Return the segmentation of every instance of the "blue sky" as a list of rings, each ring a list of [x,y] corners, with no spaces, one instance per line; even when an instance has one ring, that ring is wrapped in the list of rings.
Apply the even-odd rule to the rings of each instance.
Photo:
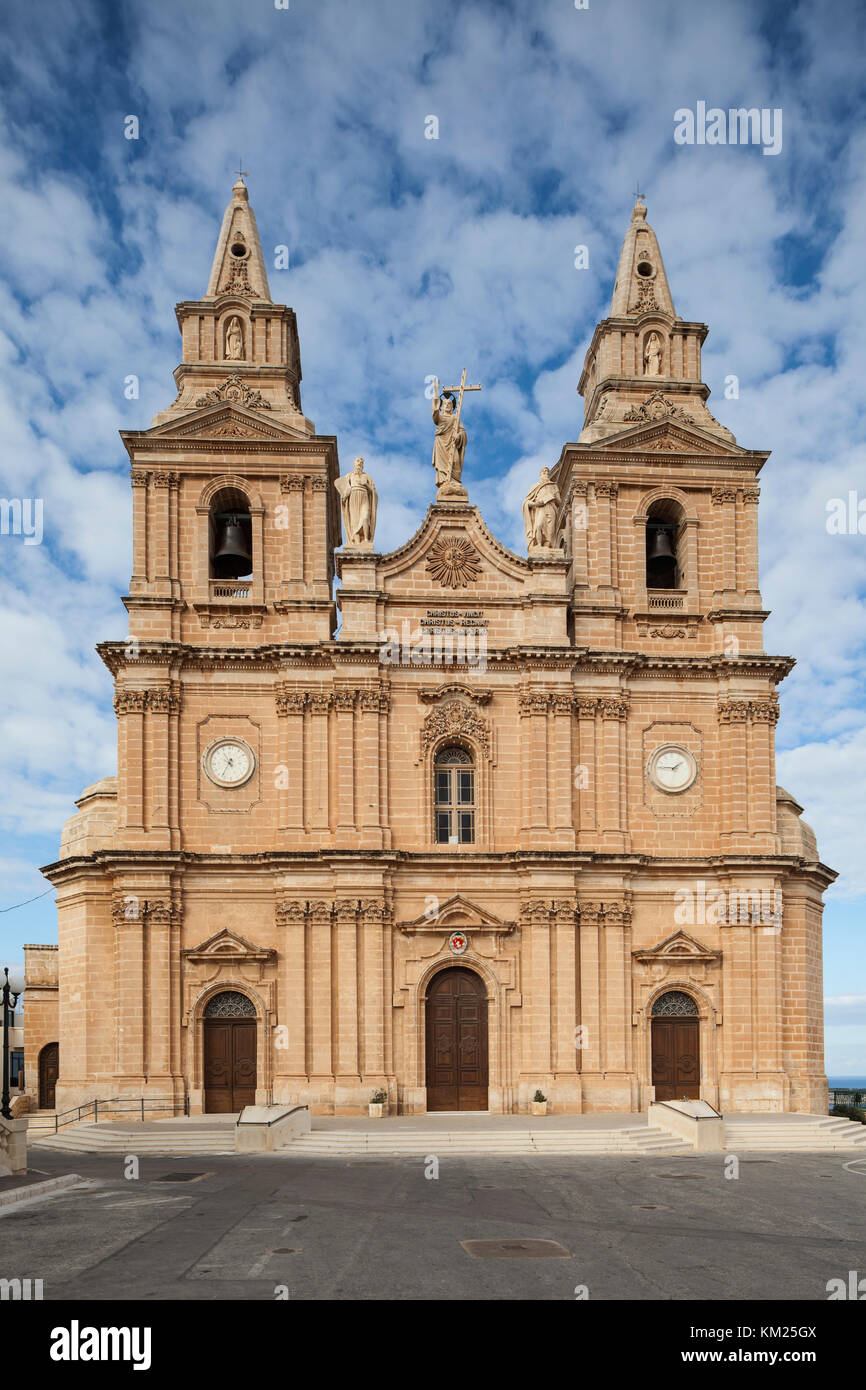
[[[0,728],[6,759],[0,906],[16,903],[47,888],[34,866],[56,859],[60,829],[82,788],[116,766],[110,678],[92,649],[98,640],[123,636],[130,557],[130,488],[119,428],[141,428],[175,396],[171,373],[180,355],[173,303],[203,294],[222,212],[242,157],[269,266],[277,244],[290,247],[289,270],[269,270],[272,294],[298,311],[305,414],[339,440],[343,470],[361,452],[383,498],[376,541],[394,547],[417,527],[430,497],[428,376],[456,377],[463,366],[486,388],[468,404],[466,483],[496,535],[522,550],[520,503],[528,485],[582,427],[577,381],[594,324],[607,313],[616,261],[639,179],[660,244],[678,313],[710,324],[703,365],[713,412],[744,446],[774,450],[761,478],[761,575],[768,651],[797,655],[799,665],[781,688],[778,778],[805,806],[823,856],[842,876],[827,898],[825,948],[829,1072],[866,1073],[864,681],[866,536],[827,534],[827,501],[866,488],[864,452],[866,146],[862,3],[685,5],[658,0],[491,2],[293,0],[281,11],[269,0],[140,0],[107,4],[34,0],[6,10],[0,52],[0,247],[0,415],[3,495],[44,498],[44,544],[1,536],[3,698]],[[782,109],[782,151],[766,157],[758,146],[676,145],[673,112],[697,105]],[[0,953],[17,962],[23,942],[57,939],[52,896],[0,917]],[[725,376],[739,376],[740,399],[724,399]],[[140,378],[140,400],[124,399],[124,378]],[[589,247],[589,269],[575,270],[574,246]],[[139,140],[123,138],[127,115],[139,117]],[[439,140],[424,139],[426,116],[439,118]]]

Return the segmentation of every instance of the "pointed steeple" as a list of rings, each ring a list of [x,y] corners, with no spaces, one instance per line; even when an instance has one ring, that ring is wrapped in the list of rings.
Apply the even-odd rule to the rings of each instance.
[[[232,198],[224,213],[206,293],[200,300],[180,302],[175,308],[182,335],[182,360],[174,374],[179,393],[173,403],[154,417],[154,426],[191,411],[223,405],[263,413],[301,435],[315,434],[315,426],[303,416],[300,393],[301,365],[296,315],[289,306],[272,301],[256,221],[242,177],[233,185]]]
[[[270,291],[254,212],[249,203],[249,193],[240,176],[232,188],[232,198],[224,214],[205,298],[210,299],[226,293],[239,294],[259,301],[270,301]]]
[[[583,444],[606,440],[645,424],[671,419],[732,442],[735,437],[711,415],[705,403],[711,392],[701,379],[701,347],[708,331],[706,324],[682,320],[676,313],[657,237],[647,222],[645,201],[638,195],[620,254],[609,317],[597,324],[577,389],[585,401],[584,425],[579,439]]]
[[[655,308],[675,318],[675,311],[656,234],[646,221],[646,205],[640,195],[635,204],[620,256],[610,309],[611,316],[629,315],[641,312],[647,308]]]

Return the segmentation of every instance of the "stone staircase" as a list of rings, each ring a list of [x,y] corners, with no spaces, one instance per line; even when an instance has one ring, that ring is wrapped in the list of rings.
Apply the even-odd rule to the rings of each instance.
[[[192,1155],[201,1154],[226,1154],[235,1152],[235,1116],[227,1120],[220,1117],[211,1117],[212,1123],[195,1123],[191,1125],[149,1123],[123,1124],[108,1122],[71,1124],[54,1134],[28,1140],[29,1148],[53,1148],[72,1153],[101,1153],[145,1155],[150,1154]]]
[[[811,1152],[860,1151],[866,1156],[866,1126],[844,1118],[826,1118],[814,1115],[725,1119],[725,1143],[728,1150],[736,1152],[767,1151],[790,1152]]]
[[[460,1130],[315,1130],[294,1140],[278,1152],[296,1157],[371,1158],[377,1157],[474,1156],[497,1157],[536,1155],[553,1156],[632,1155],[665,1156],[691,1152],[691,1146],[660,1128],[643,1125],[608,1129]]]

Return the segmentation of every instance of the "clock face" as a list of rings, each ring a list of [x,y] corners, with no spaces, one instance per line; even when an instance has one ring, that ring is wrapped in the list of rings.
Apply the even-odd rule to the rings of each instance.
[[[217,785],[225,787],[238,787],[248,781],[255,769],[255,756],[251,748],[242,739],[224,738],[211,745],[204,755],[203,764],[206,775]]]
[[[689,750],[678,745],[669,744],[655,750],[649,759],[647,770],[651,782],[662,791],[676,793],[687,790],[694,783],[698,770],[696,759]]]

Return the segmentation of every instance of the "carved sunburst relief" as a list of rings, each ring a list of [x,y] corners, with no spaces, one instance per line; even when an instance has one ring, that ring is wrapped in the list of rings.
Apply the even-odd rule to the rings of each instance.
[[[426,567],[433,579],[443,586],[449,586],[453,588],[466,587],[477,579],[480,572],[480,557],[474,546],[466,540],[460,538],[446,537],[437,541],[430,551],[426,563]]]

